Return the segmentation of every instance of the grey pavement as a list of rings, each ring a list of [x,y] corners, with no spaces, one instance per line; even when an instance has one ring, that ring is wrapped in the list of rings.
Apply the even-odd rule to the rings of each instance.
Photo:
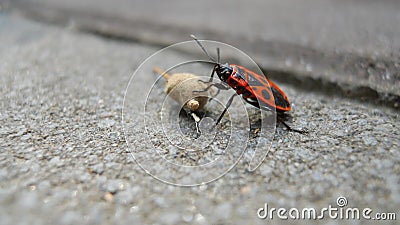
[[[249,172],[244,161],[240,161],[229,173],[214,182],[194,187],[176,187],[159,181],[146,174],[132,157],[126,139],[138,140],[133,146],[147,157],[148,163],[154,163],[146,149],[154,149],[154,145],[142,141],[148,139],[161,143],[164,137],[155,131],[145,132],[143,125],[134,123],[144,117],[157,118],[160,113],[155,104],[150,104],[151,113],[144,115],[141,106],[146,86],[154,83],[154,76],[142,77],[136,96],[131,96],[130,117],[121,118],[125,90],[133,71],[148,57],[162,47],[158,44],[188,40],[184,37],[175,41],[161,32],[159,42],[137,36],[136,42],[106,37],[95,33],[81,33],[73,23],[66,27],[34,22],[11,12],[0,14],[0,66],[1,70],[0,109],[0,224],[257,224],[294,222],[301,224],[376,224],[378,221],[354,220],[310,220],[287,221],[276,219],[263,221],[257,218],[257,210],[266,203],[271,207],[300,208],[313,207],[320,209],[330,205],[335,206],[338,196],[345,196],[350,207],[371,208],[375,212],[397,212],[397,221],[386,221],[385,224],[395,224],[399,220],[400,196],[400,137],[398,109],[392,105],[385,107],[359,92],[355,97],[346,97],[339,93],[323,89],[336,85],[341,86],[340,80],[323,80],[319,83],[311,79],[316,73],[302,73],[296,70],[295,62],[284,68],[285,62],[280,56],[265,56],[273,62],[281,62],[271,72],[288,75],[300,82],[309,80],[309,86],[295,84],[278,78],[279,83],[293,104],[290,123],[297,127],[307,127],[311,133],[304,135],[288,132],[279,125],[270,152],[257,171]],[[311,30],[307,33],[304,27],[293,30],[288,39],[300,38],[295,32],[318,36],[309,40],[320,53],[334,51],[338,43],[344,43],[339,52],[354,48],[348,60],[357,60],[376,50],[376,58],[370,58],[373,64],[386,59],[388,71],[396,67],[399,28],[383,34],[383,42],[376,42],[373,35],[358,36],[358,31],[333,39],[330,45]],[[396,1],[384,1],[375,8],[389,13],[397,9]],[[391,97],[396,96],[397,81],[384,83],[390,87],[378,91]],[[159,65],[188,57],[185,52],[176,52]],[[186,160],[174,149],[161,145],[175,160]],[[161,13],[156,10],[139,8],[133,9],[150,17]],[[204,3],[202,10],[216,10],[226,8]],[[185,19],[172,21],[178,25],[191,22],[186,11]],[[327,70],[342,76],[343,71],[333,65]],[[379,90],[367,80],[361,87]],[[124,124],[129,124],[129,137],[124,136]],[[349,24],[335,29],[351,29],[356,20]],[[368,6],[375,3],[369,1],[360,8],[368,12]],[[256,55],[257,62],[261,59],[256,50],[245,49]],[[93,5],[88,3],[81,8],[92,6],[102,8],[104,4]],[[156,172],[162,173],[165,168],[154,166]],[[359,46],[351,44],[360,36]],[[217,139],[216,148],[225,142]],[[242,43],[247,49],[252,41]],[[351,1],[345,4],[358,4],[358,1]],[[384,23],[385,17],[377,20]],[[148,18],[141,14],[135,14],[140,17]],[[363,16],[362,12],[353,16]],[[350,57],[358,51],[355,58]],[[220,37],[222,33],[211,37]]]

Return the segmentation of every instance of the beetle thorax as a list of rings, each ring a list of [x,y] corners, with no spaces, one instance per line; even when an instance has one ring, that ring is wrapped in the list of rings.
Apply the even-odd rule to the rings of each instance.
[[[215,68],[215,70],[218,76],[222,81],[226,81],[231,74],[232,74],[233,70],[233,69],[230,65],[226,63],[227,64],[217,64]]]

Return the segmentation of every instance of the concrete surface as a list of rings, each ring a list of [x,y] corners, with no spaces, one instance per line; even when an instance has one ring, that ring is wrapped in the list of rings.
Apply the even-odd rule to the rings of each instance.
[[[142,61],[160,48],[153,45],[118,41],[34,22],[3,13],[0,17],[1,30],[0,41],[1,94],[0,129],[0,224],[234,224],[282,224],[287,221],[277,219],[264,221],[257,218],[257,210],[266,203],[273,207],[314,207],[319,209],[331,205],[335,206],[338,196],[346,196],[349,206],[363,208],[368,207],[377,212],[396,212],[399,220],[400,196],[400,143],[399,118],[398,111],[353,99],[325,95],[282,83],[281,86],[294,104],[290,123],[297,127],[307,127],[311,132],[307,135],[286,132],[282,127],[278,127],[271,151],[264,163],[254,172],[250,173],[242,161],[224,177],[210,184],[189,188],[172,186],[158,181],[147,175],[133,160],[126,145],[122,127],[124,123],[135,122],[134,118],[121,122],[122,103],[126,86],[132,73]],[[376,224],[376,221],[341,220],[289,221],[304,224],[317,224],[323,222],[327,224]],[[138,140],[149,139],[142,127],[131,126]],[[153,81],[153,77],[142,78],[143,86]],[[187,57],[182,53],[176,53],[171,59]],[[136,112],[140,121],[144,113],[138,108]],[[397,221],[388,221],[384,224],[396,224]],[[162,140],[156,133],[153,138]],[[144,145],[143,149],[154,147]],[[154,169],[163,170],[161,166]]]

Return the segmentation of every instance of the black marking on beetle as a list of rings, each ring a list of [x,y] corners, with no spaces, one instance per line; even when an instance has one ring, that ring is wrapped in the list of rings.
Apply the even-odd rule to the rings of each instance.
[[[285,100],[279,91],[278,92],[275,88],[271,88],[273,95],[274,95],[275,103],[277,106],[281,106],[281,107],[285,108],[289,107],[289,103],[286,101]]]
[[[268,91],[266,90],[262,90],[262,95],[265,99],[269,100],[271,97]]]
[[[250,86],[265,86],[264,84],[257,79],[256,79],[252,76],[248,76],[248,81],[247,81]]]
[[[248,98],[254,95],[250,92],[246,90],[242,93],[243,97],[244,98]]]

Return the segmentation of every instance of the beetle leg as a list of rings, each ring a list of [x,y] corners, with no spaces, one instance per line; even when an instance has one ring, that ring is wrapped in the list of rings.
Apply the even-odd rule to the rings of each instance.
[[[202,90],[194,90],[193,93],[199,93],[207,91],[212,87],[213,87],[213,86],[217,88],[218,90],[217,94],[211,97],[215,97],[218,94],[220,90],[229,90],[230,87],[228,85],[221,83],[212,83],[214,84],[210,84],[209,86]],[[208,83],[209,82],[205,82],[200,80],[198,80],[204,83]]]
[[[200,93],[208,91],[210,88],[214,86],[214,84],[212,84],[208,86],[204,89],[202,90],[193,90],[192,93]]]
[[[217,120],[215,124],[215,126],[219,124],[217,123],[219,123],[226,112],[227,110],[230,106],[233,100],[236,95],[236,93],[232,95],[228,101],[225,107],[225,108]]]
[[[220,90],[228,90],[231,88],[225,83],[217,83],[213,84],[213,85]]]
[[[284,122],[282,118],[278,117],[278,122],[282,123],[287,129],[288,131],[295,132],[302,134],[308,133],[308,131],[306,130],[301,130],[295,129],[291,127],[287,124]]]
[[[200,82],[204,84],[209,84],[211,82],[207,81],[199,80],[197,81]]]
[[[216,70],[216,67],[214,67],[211,74],[209,81],[210,82],[214,81],[213,80],[214,75]]]
[[[227,84],[223,83],[218,83],[213,85],[217,88],[217,92],[212,96],[211,97],[209,100],[210,101],[217,96],[220,92],[220,90],[229,90],[230,88]]]

